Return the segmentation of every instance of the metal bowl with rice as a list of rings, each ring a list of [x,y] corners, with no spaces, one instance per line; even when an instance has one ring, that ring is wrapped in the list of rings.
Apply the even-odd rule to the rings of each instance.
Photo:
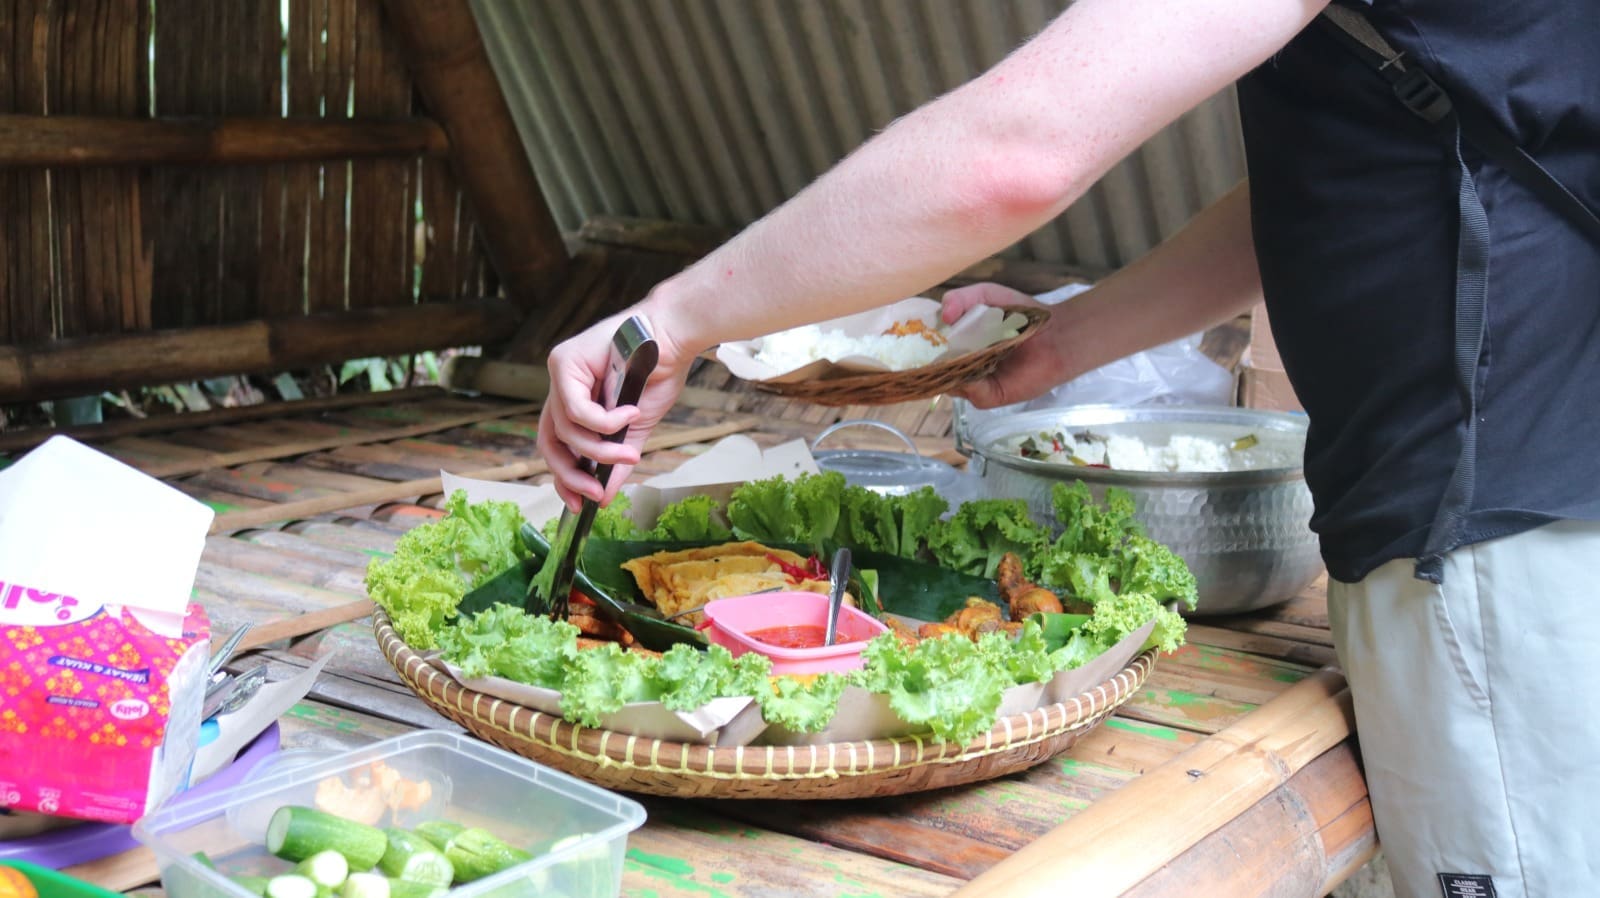
[[[1223,614],[1253,610],[1292,599],[1324,570],[1315,535],[1308,527],[1313,505],[1300,462],[1307,426],[1303,416],[1243,408],[1178,406],[1075,406],[995,416],[978,425],[961,440],[974,455],[970,466],[981,474],[991,496],[1024,498],[1036,519],[1054,524],[1051,491],[1056,483],[1084,482],[1099,499],[1112,485],[1132,493],[1138,517],[1153,538],[1168,545],[1187,561],[1199,584],[1198,614]],[[1267,466],[1215,471],[1144,471],[1102,467],[1076,458],[1070,463],[1036,456],[1061,457],[1042,445],[1058,432],[1104,441],[1128,437],[1151,447],[1167,447],[1174,437],[1199,437],[1253,452]],[[1018,446],[1032,437],[1033,442],[1025,456]]]

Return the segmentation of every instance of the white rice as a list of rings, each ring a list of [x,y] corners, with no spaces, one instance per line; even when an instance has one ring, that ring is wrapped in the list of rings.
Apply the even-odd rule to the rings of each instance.
[[[1043,459],[1036,455],[1023,456],[1065,465],[1104,465],[1114,470],[1149,472],[1216,472],[1299,467],[1302,448],[1297,442],[1287,444],[1270,434],[1260,435],[1257,443],[1249,448],[1233,449],[1233,441],[1186,435],[1172,435],[1165,444],[1148,443],[1138,437],[1116,434],[1104,437],[1083,432],[1056,431],[1053,435],[1060,444],[1059,450],[1038,435],[1032,435],[1033,447],[1046,452]],[[1023,443],[1030,435],[1020,435],[1011,442],[1020,455]]]
[[[791,371],[820,360],[835,362],[850,356],[863,356],[874,359],[894,372],[929,365],[944,352],[945,347],[935,345],[925,338],[917,335],[875,335],[851,337],[838,330],[825,330],[815,325],[805,325],[760,338],[754,359],[781,372]]]

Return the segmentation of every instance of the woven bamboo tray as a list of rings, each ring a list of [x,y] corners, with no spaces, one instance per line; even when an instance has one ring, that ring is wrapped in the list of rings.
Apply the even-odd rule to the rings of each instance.
[[[990,375],[1008,353],[1036,333],[1049,318],[1049,311],[1043,308],[1018,306],[1005,309],[1009,313],[1020,313],[1028,319],[1016,335],[980,350],[905,371],[848,374],[820,379],[790,382],[752,381],[757,390],[828,406],[885,405],[927,398],[949,392],[963,385]]]
[[[1156,663],[1154,650],[1137,655],[1122,671],[1072,700],[1001,719],[991,731],[962,746],[917,736],[823,745],[716,747],[658,740],[583,726],[463,687],[403,643],[381,609],[374,614],[376,636],[383,653],[407,685],[432,708],[487,742],[609,788],[638,793],[684,797],[787,799],[837,799],[895,795],[980,781],[1027,769],[1069,748],[1136,693]]]

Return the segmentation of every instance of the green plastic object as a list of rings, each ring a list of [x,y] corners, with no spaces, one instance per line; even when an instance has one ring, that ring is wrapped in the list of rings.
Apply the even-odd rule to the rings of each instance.
[[[41,866],[22,861],[0,860],[0,866],[15,868],[33,883],[41,898],[123,898],[120,894],[107,890],[84,881]]]

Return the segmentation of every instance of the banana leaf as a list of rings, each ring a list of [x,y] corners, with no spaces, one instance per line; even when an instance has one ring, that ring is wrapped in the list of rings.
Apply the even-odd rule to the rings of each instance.
[[[852,549],[854,571],[870,570],[875,572],[881,609],[872,607],[873,602],[863,601],[863,609],[873,613],[880,611],[928,621],[940,620],[961,608],[969,596],[978,596],[1001,605],[996,583],[992,580],[942,568],[935,565],[878,552],[857,552]],[[646,602],[633,577],[620,566],[629,560],[662,551],[675,551],[726,543],[731,540],[693,541],[624,541],[591,539],[585,547],[580,566],[596,585],[617,597],[634,602]],[[772,548],[787,549],[803,556],[811,555],[810,547],[784,544],[766,544]],[[861,597],[859,578],[853,577],[852,592]]]
[[[994,580],[947,569],[920,561],[877,552],[853,552],[853,559],[857,568],[875,570],[878,582],[878,596],[885,612],[926,621],[938,621],[959,610],[970,596],[978,596],[1005,608]]]
[[[1086,614],[1037,612],[1028,616],[1028,620],[1039,624],[1045,641],[1047,650],[1054,651],[1061,648],[1082,625],[1090,619],[1090,615]]]
[[[599,614],[627,630],[646,648],[662,651],[682,642],[703,649],[709,644],[704,634],[690,627],[663,619],[654,608],[620,598],[605,586],[591,580],[581,568],[574,580],[574,589],[594,603]],[[549,611],[548,597],[535,596],[531,590],[532,581],[550,551],[550,545],[532,525],[524,525],[519,534],[532,555],[522,563],[505,571],[467,593],[458,606],[458,613],[471,614],[486,609],[499,602],[521,607],[533,614],[545,614]]]

